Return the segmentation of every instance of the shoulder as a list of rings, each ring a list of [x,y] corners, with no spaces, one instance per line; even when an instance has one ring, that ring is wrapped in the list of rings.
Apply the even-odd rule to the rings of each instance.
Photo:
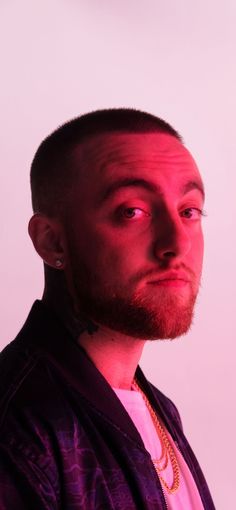
[[[15,449],[21,450],[22,453],[33,456],[38,461],[46,455],[52,455],[56,437],[62,429],[66,430],[68,426],[73,428],[73,418],[67,397],[67,386],[62,373],[44,348],[35,341],[36,336],[32,328],[29,328],[26,320],[26,324],[16,338],[0,353],[0,443]],[[49,338],[44,335],[45,340]]]
[[[6,442],[7,439],[15,442],[17,438],[27,442],[31,434],[31,440],[29,444],[33,445],[32,440],[35,435],[42,433],[43,428],[49,427],[57,418],[57,412],[59,405],[64,409],[62,405],[63,396],[58,387],[58,383],[60,379],[60,375],[44,354],[40,353],[29,354],[25,350],[15,351],[11,350],[4,354],[4,358],[0,358],[0,372],[1,382],[0,405],[0,441],[4,437]]]

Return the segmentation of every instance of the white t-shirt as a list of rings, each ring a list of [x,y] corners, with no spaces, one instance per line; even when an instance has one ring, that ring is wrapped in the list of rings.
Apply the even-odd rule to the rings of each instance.
[[[150,414],[141,394],[133,388],[129,390],[120,389],[112,388],[130,416],[142,438],[146,449],[150,454],[153,459],[161,457],[161,444]],[[169,510],[204,510],[204,508],[199,493],[190,471],[186,463],[167,430],[165,429],[167,435],[175,452],[180,470],[180,484],[178,489],[172,494],[168,493],[163,484],[162,486],[168,508]],[[162,476],[170,488],[173,482],[173,471],[169,460],[166,470],[162,471]]]

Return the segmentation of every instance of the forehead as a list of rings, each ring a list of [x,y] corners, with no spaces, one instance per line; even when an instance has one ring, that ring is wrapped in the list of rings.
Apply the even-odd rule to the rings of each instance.
[[[74,155],[75,160],[80,161],[80,184],[90,182],[90,186],[94,189],[110,182],[115,178],[128,176],[147,177],[151,179],[170,179],[177,182],[188,178],[196,178],[201,181],[200,175],[196,164],[190,153],[182,143],[172,135],[165,133],[141,133],[135,134],[114,133],[95,136],[84,142],[75,150]]]

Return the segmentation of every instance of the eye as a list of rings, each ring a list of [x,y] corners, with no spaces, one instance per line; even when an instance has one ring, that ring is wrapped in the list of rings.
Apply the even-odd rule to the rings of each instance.
[[[149,214],[142,209],[137,207],[131,207],[124,209],[122,212],[122,216],[126,219],[136,219],[140,218],[144,216],[149,216]]]
[[[197,220],[198,219],[202,216],[206,215],[205,214],[203,210],[198,208],[192,207],[190,207],[185,209],[181,212],[181,216],[187,219]]]

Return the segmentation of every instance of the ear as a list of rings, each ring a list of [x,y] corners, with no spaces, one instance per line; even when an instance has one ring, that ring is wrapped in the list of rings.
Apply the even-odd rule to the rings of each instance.
[[[28,232],[36,251],[46,264],[54,268],[64,269],[66,261],[66,254],[65,243],[62,225],[54,219],[48,217],[40,213],[35,213],[29,221]]]

